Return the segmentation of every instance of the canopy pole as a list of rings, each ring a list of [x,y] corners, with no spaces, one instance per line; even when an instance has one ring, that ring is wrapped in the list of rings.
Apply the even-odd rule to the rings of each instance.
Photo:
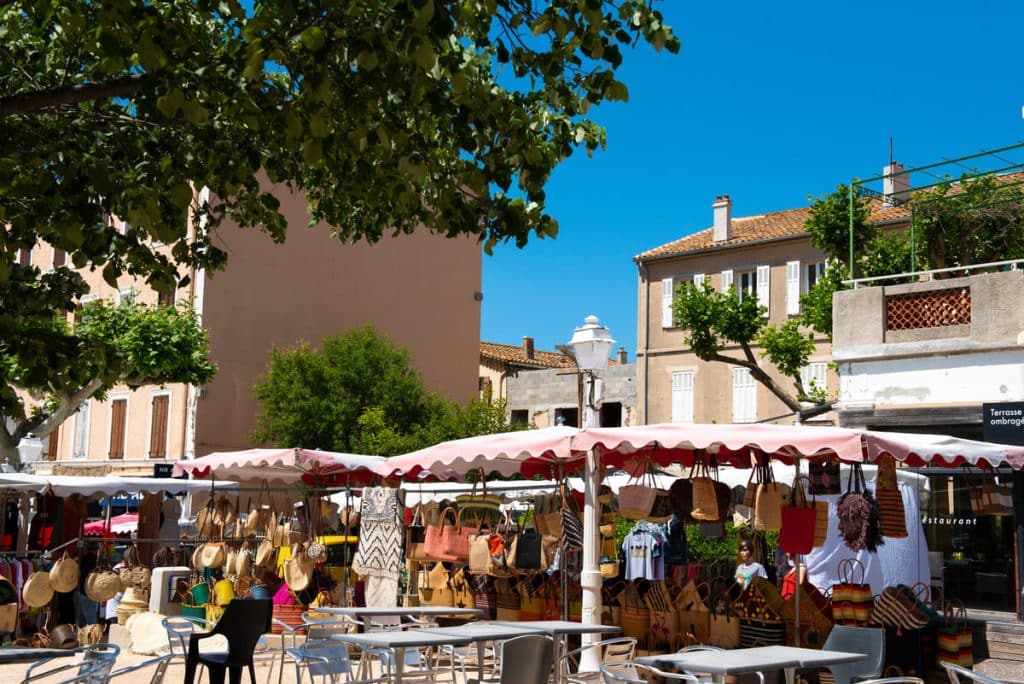
[[[584,481],[584,531],[581,579],[582,599],[582,624],[597,625],[601,623],[602,600],[601,593],[602,579],[598,562],[598,552],[600,543],[599,528],[599,518],[600,506],[598,498],[601,478],[600,460],[596,448],[587,451]],[[598,672],[600,662],[595,648],[585,648],[597,641],[601,636],[593,634],[584,634],[582,638],[582,645],[585,649],[581,654],[579,668],[582,672]]]
[[[795,590],[794,596],[795,602],[795,608],[794,643],[796,647],[800,647],[800,605],[801,583],[800,579],[801,575],[801,562],[802,558],[800,554],[794,554]],[[794,458],[794,464],[795,476],[794,485],[800,486],[800,458]],[[806,506],[806,495],[803,502]]]

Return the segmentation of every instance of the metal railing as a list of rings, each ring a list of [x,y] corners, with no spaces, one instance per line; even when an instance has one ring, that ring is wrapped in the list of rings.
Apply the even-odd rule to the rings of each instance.
[[[867,277],[855,279],[849,279],[841,281],[843,285],[852,285],[854,290],[861,286],[879,286],[879,281],[898,280],[916,277],[919,282],[933,282],[935,274],[959,272],[969,276],[972,271],[989,271],[994,269],[1014,271],[1024,266],[1024,259],[1014,259],[973,265],[952,267],[878,276]]]

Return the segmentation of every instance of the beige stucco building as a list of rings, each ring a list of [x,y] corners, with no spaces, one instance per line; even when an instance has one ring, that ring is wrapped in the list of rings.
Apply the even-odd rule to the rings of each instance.
[[[90,400],[47,441],[37,472],[132,472],[152,474],[154,464],[199,456],[210,452],[251,447],[257,407],[252,390],[255,379],[265,371],[271,346],[287,347],[304,340],[315,346],[325,337],[370,324],[410,351],[413,365],[421,372],[429,389],[464,403],[477,395],[482,251],[472,238],[449,239],[423,232],[397,237],[385,237],[376,244],[341,244],[324,224],[309,229],[304,195],[276,192],[290,229],[285,244],[276,244],[263,232],[242,230],[226,222],[214,238],[229,255],[226,271],[192,273],[192,285],[176,293],[176,301],[192,299],[210,336],[210,359],[219,366],[215,380],[203,387],[174,386],[114,389],[105,401]],[[157,294],[125,276],[115,289],[105,284],[99,272],[84,271],[92,296],[115,299],[132,294],[141,302],[157,303]],[[34,249],[31,257],[43,270],[54,262],[54,252],[44,245]]]
[[[684,283],[711,281],[712,287],[722,290],[733,284],[742,295],[754,294],[767,309],[768,322],[778,325],[800,314],[800,299],[825,268],[825,256],[812,245],[804,226],[810,210],[806,207],[747,217],[732,217],[732,200],[726,195],[716,198],[712,206],[713,226],[647,251],[633,258],[638,267],[637,408],[641,424],[673,422],[724,423],[755,422],[782,416],[778,422],[792,422],[789,409],[764,386],[754,381],[747,369],[721,362],[703,362],[687,349],[686,332],[672,324],[671,302],[674,289]],[[816,350],[802,374],[805,382],[824,388],[832,400],[838,395],[838,379],[831,365],[831,347],[826,336],[815,337]],[[875,201],[870,220],[893,230],[907,223],[907,210]],[[726,356],[743,356],[738,344],[721,351]],[[762,366],[779,382],[782,378],[768,362]],[[834,421],[834,414],[826,414],[816,420]]]

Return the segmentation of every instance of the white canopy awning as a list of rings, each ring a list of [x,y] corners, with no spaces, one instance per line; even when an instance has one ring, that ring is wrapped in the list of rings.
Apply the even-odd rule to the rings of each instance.
[[[219,481],[214,482],[192,481],[170,478],[161,478],[106,476],[59,476],[0,473],[0,489],[12,489],[33,491],[39,493],[51,493],[62,498],[76,494],[87,497],[96,496],[112,496],[123,493],[143,492],[153,494],[165,491],[176,493],[187,493],[199,491],[209,491],[212,486],[224,491],[234,491],[238,489],[237,482]]]

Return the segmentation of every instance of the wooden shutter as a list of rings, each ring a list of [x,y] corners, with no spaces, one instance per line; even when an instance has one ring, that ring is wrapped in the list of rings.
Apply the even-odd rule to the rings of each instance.
[[[108,457],[111,459],[116,459],[123,460],[125,452],[125,441],[127,409],[127,399],[116,399],[111,401],[111,412],[110,437]]]
[[[721,272],[721,292],[727,292],[729,288],[733,285],[733,269],[728,269]]]
[[[662,293],[662,328],[669,328],[673,327],[673,314],[672,310],[673,290],[673,278],[666,278],[661,281]]]
[[[150,431],[149,458],[167,458],[167,441],[169,418],[169,395],[161,394],[152,397]]]
[[[175,302],[175,294],[174,290],[169,292],[158,292],[158,307],[165,308],[173,306]]]
[[[54,250],[53,263],[53,267],[56,269],[64,266],[66,262],[66,251],[58,248]]]
[[[756,275],[756,292],[759,305],[765,307],[764,316],[767,317],[770,315],[770,267],[766,265],[757,266]]]
[[[672,423],[692,423],[694,419],[694,384],[694,371],[678,371],[672,373]]]
[[[753,422],[756,418],[756,386],[750,371],[745,368],[734,368],[732,372],[733,388],[733,423],[740,423]]]
[[[20,249],[18,257],[20,265],[26,267],[31,266],[31,249]]]
[[[793,315],[799,314],[800,310],[801,280],[800,261],[790,261],[786,263],[786,314]]]
[[[56,461],[58,456],[59,427],[51,432],[48,438],[46,454],[46,460],[51,461]]]

